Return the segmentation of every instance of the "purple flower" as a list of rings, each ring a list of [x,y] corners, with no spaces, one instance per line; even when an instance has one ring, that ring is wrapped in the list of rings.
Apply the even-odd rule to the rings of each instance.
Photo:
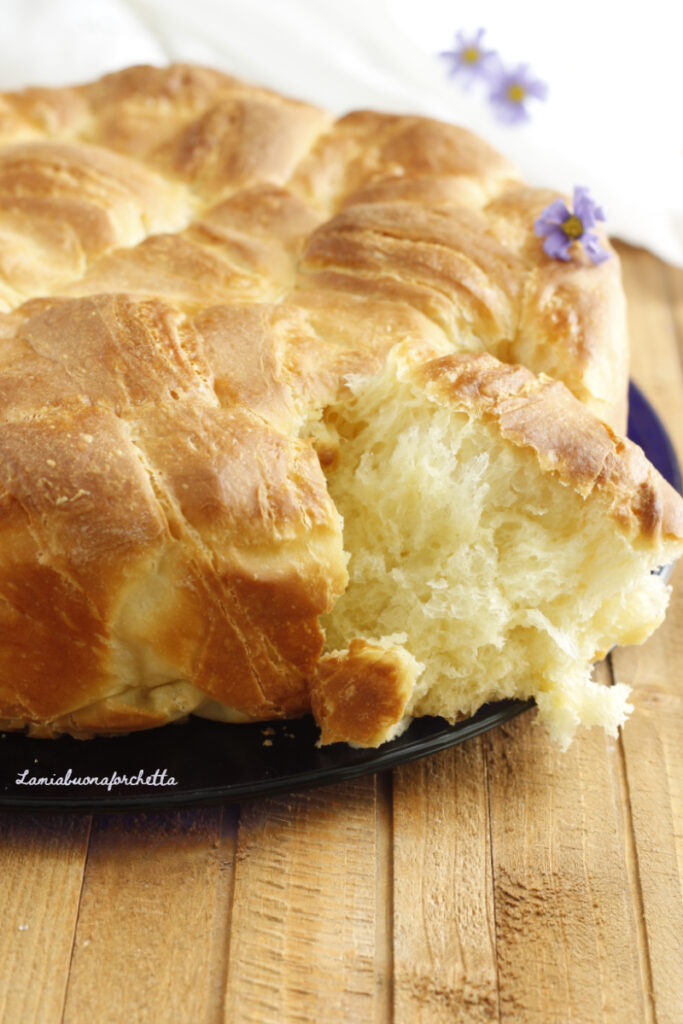
[[[529,72],[527,64],[520,64],[516,69],[512,70],[499,66],[496,74],[492,76],[493,90],[490,94],[489,99],[495,107],[500,120],[513,124],[529,119],[529,115],[524,102],[529,98],[546,100],[548,89],[545,83],[533,77]]]
[[[484,28],[479,28],[474,35],[467,37],[462,30],[457,31],[453,50],[442,52],[438,55],[450,62],[449,77],[458,76],[462,78],[463,84],[467,89],[477,77],[486,77],[493,59],[496,55],[495,51],[482,49],[482,40],[485,33]]]
[[[598,221],[605,221],[604,212],[589,195],[588,187],[575,186],[573,196],[573,213],[562,199],[557,199],[548,206],[535,221],[534,228],[536,236],[545,238],[543,249],[549,257],[566,261],[571,259],[570,249],[574,243],[580,243],[594,264],[598,264],[609,258],[610,254],[601,245],[597,234],[589,230],[597,225]]]

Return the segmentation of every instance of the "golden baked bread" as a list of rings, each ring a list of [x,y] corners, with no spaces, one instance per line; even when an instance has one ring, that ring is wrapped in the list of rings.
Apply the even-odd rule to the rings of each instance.
[[[618,258],[594,267],[578,250],[568,264],[547,259],[532,224],[556,194],[527,187],[507,162],[467,131],[426,119],[358,111],[340,119],[207,69],[135,67],[81,87],[27,90],[0,98],[0,726],[43,736],[113,733],[158,726],[193,713],[229,721],[295,716],[314,710],[325,742],[381,743],[414,714],[464,715],[497,696],[532,696],[563,743],[581,720],[614,729],[626,714],[624,687],[598,688],[589,680],[590,664],[614,643],[642,641],[663,617],[668,589],[650,570],[683,550],[682,502],[633,446],[612,432],[625,425],[628,354]]]

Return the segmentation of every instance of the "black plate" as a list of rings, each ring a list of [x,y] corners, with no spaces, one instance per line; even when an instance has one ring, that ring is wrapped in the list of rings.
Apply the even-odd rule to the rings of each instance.
[[[318,749],[317,730],[311,717],[293,721],[239,725],[229,725],[193,718],[188,723],[115,738],[100,738],[85,742],[66,737],[54,741],[31,739],[22,734],[0,733],[0,807],[29,810],[88,811],[132,810],[231,801],[345,780],[374,772],[442,750],[491,729],[533,706],[533,702],[509,701],[484,706],[475,716],[452,726],[438,718],[417,719],[402,736],[376,750],[353,749],[341,743]],[[640,445],[665,478],[681,491],[681,475],[672,446],[662,424],[642,394],[631,384],[630,395],[629,436]],[[111,782],[114,775],[128,776],[128,781]],[[94,779],[77,784],[76,779]]]

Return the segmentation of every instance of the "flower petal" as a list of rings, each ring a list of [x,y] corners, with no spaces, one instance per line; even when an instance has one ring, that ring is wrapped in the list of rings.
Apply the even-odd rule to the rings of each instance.
[[[549,257],[566,261],[570,261],[570,250],[573,240],[568,238],[558,226],[546,238],[543,246],[544,250]]]
[[[457,54],[445,52],[439,55],[441,56],[449,61],[449,66],[446,73],[450,78],[456,75],[462,66],[462,62],[460,58]]]
[[[514,124],[529,120],[530,116],[528,112],[521,102],[516,102],[508,100],[504,100],[499,102],[497,106],[497,116],[503,123]]]
[[[482,76],[492,86],[496,86],[503,71],[503,66],[499,54],[494,50],[490,50],[482,52],[481,69]]]
[[[529,114],[522,101],[511,99],[509,95],[510,85],[514,84],[507,75],[503,75],[494,83],[495,88],[489,95],[489,99],[495,110],[497,118],[501,121],[512,124],[530,119]]]
[[[542,82],[533,78],[528,69],[528,64],[520,64],[514,69],[510,68],[506,69],[501,65],[495,73],[491,72],[488,76],[493,88],[489,95],[489,99],[496,109],[499,120],[509,123],[516,123],[530,119],[530,115],[525,105],[527,98],[545,99],[547,92],[547,86]]]
[[[546,83],[536,78],[530,73],[528,64],[520,64],[514,74],[514,80],[523,87],[527,94],[542,100],[546,99],[548,88]]]
[[[595,226],[599,220],[604,220],[604,214],[602,210],[588,194],[588,189],[583,187],[577,186],[574,190],[574,210],[575,214],[582,222],[587,229]]]
[[[536,234],[540,236],[546,234],[555,226],[559,226],[570,216],[570,212],[565,203],[560,197],[545,208],[535,222],[534,227]],[[548,230],[539,230],[541,226]]]
[[[591,232],[586,232],[582,239],[583,246],[586,252],[589,256],[593,264],[597,265],[605,261],[611,257],[611,253],[604,249],[597,235]]]
[[[452,50],[439,52],[439,56],[449,62],[448,77],[458,77],[464,89],[468,89],[477,78],[488,80],[492,62],[497,56],[494,50],[482,50],[481,41],[486,31],[482,27],[471,33],[466,33],[461,28],[456,34]]]
[[[546,100],[548,93],[548,85],[540,80],[528,80],[525,85],[526,90],[529,95],[542,101]]]
[[[498,93],[503,93],[505,89],[508,78],[507,72],[506,72],[502,61],[499,55],[496,51],[491,51],[488,61],[488,67],[490,86],[493,91],[489,94],[489,99],[493,100],[493,92]]]

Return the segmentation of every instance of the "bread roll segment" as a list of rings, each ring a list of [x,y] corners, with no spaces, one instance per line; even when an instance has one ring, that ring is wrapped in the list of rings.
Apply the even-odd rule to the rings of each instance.
[[[599,688],[590,681],[590,665],[615,643],[642,642],[662,618],[669,591],[651,570],[681,554],[683,505],[637,449],[612,431],[625,428],[628,353],[618,257],[593,267],[578,248],[567,264],[547,259],[532,223],[556,194],[527,187],[510,164],[470,132],[428,119],[360,111],[341,118],[201,67],[129,68],[86,85],[4,94],[0,106],[0,727],[83,737],[150,728],[196,714],[233,723],[315,713],[323,741],[376,745],[396,735],[415,714],[469,715],[487,699],[533,695],[557,739],[566,744],[579,722],[615,729],[627,712],[624,687]]]
[[[358,660],[352,644],[359,635],[396,650],[396,666],[405,650],[422,666],[400,710],[400,715],[438,714],[454,720],[497,698],[535,698],[556,739],[566,746],[578,724],[600,724],[613,734],[626,715],[626,687],[602,688],[590,680],[591,666],[615,643],[641,643],[663,619],[669,588],[651,571],[683,551],[683,508],[679,497],[645,460],[640,450],[596,419],[560,383],[502,363],[489,355],[464,353],[415,364],[397,349],[379,376],[351,381],[353,397],[327,409],[325,441],[335,434],[339,456],[327,475],[331,494],[344,518],[344,544],[349,553],[349,587],[323,621],[337,672],[347,649],[350,662]],[[353,719],[352,708],[342,705],[337,693],[329,737],[338,718]],[[326,656],[316,686],[324,693],[330,687]],[[349,686],[347,703],[360,702]],[[397,693],[407,676],[398,670]]]

